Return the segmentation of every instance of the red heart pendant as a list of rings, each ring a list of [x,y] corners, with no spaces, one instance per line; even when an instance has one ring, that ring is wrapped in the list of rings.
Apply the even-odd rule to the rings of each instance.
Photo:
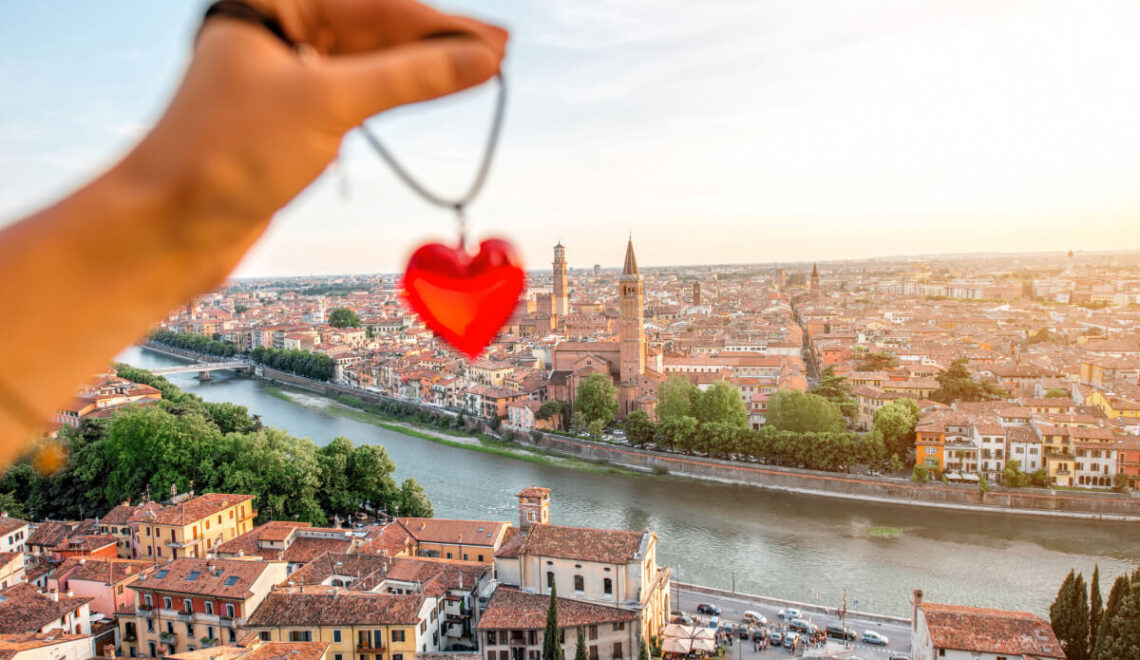
[[[462,248],[451,248],[438,243],[423,245],[413,253],[406,268],[403,283],[404,294],[412,308],[436,334],[471,358],[477,357],[492,340],[514,311],[524,287],[525,276],[512,246],[499,238],[482,241],[478,254],[472,257]]]

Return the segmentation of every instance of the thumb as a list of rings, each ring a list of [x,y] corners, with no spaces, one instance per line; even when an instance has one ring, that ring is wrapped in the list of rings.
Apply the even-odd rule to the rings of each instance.
[[[498,72],[503,52],[485,41],[467,35],[411,42],[374,52],[333,57],[323,61],[319,73],[326,99],[337,119],[344,122],[347,129],[358,125],[369,117],[397,106],[429,100],[457,92],[484,82]]]

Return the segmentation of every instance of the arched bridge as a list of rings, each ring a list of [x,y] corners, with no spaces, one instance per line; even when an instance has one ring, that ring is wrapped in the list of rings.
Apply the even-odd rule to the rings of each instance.
[[[250,362],[240,361],[216,362],[203,362],[187,365],[150,370],[155,375],[165,375],[179,373],[188,373],[197,372],[199,380],[210,380],[210,372],[220,370],[236,370],[249,372],[252,366]]]

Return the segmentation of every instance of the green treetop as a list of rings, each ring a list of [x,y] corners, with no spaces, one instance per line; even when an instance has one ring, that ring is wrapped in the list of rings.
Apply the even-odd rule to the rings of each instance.
[[[333,309],[329,314],[328,321],[329,325],[339,328],[356,327],[361,327],[361,321],[359,317],[352,309],[343,307]]]
[[[618,412],[617,391],[610,378],[606,375],[594,373],[588,376],[579,387],[574,406],[576,412],[580,412],[587,418],[587,423],[599,420],[605,425],[612,421]]]

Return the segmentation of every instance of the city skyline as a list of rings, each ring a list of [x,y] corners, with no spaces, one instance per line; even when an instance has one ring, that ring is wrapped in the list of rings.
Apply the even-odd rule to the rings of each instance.
[[[1140,8],[1125,2],[1051,4],[905,3],[888,0],[855,8],[844,4],[714,3],[696,12],[680,3],[550,2],[537,7],[505,0],[491,3],[450,2],[445,9],[472,12],[510,27],[514,35],[506,68],[512,91],[502,146],[484,194],[470,209],[472,236],[506,235],[518,246],[529,269],[544,263],[553,238],[576,242],[579,264],[620,262],[616,248],[589,240],[615,228],[634,231],[648,267],[670,264],[824,261],[928,253],[932,245],[948,252],[1038,250],[1096,250],[1140,246],[1140,195],[1131,184],[1139,174],[1140,127],[1130,117],[1140,102],[1140,84],[1125,66],[1140,55],[1130,31]],[[144,132],[164,105],[183,70],[200,10],[196,3],[133,3],[114,13],[81,4],[29,8],[0,29],[0,82],[10,92],[0,106],[0,223],[8,223],[98,173]],[[399,271],[415,246],[429,240],[455,241],[454,220],[407,192],[355,135],[348,136],[338,170],[325,175],[286,209],[235,273],[238,277]],[[374,120],[375,128],[428,185],[441,190],[461,188],[474,167],[493,101],[488,88]],[[351,194],[342,198],[341,170]]]

